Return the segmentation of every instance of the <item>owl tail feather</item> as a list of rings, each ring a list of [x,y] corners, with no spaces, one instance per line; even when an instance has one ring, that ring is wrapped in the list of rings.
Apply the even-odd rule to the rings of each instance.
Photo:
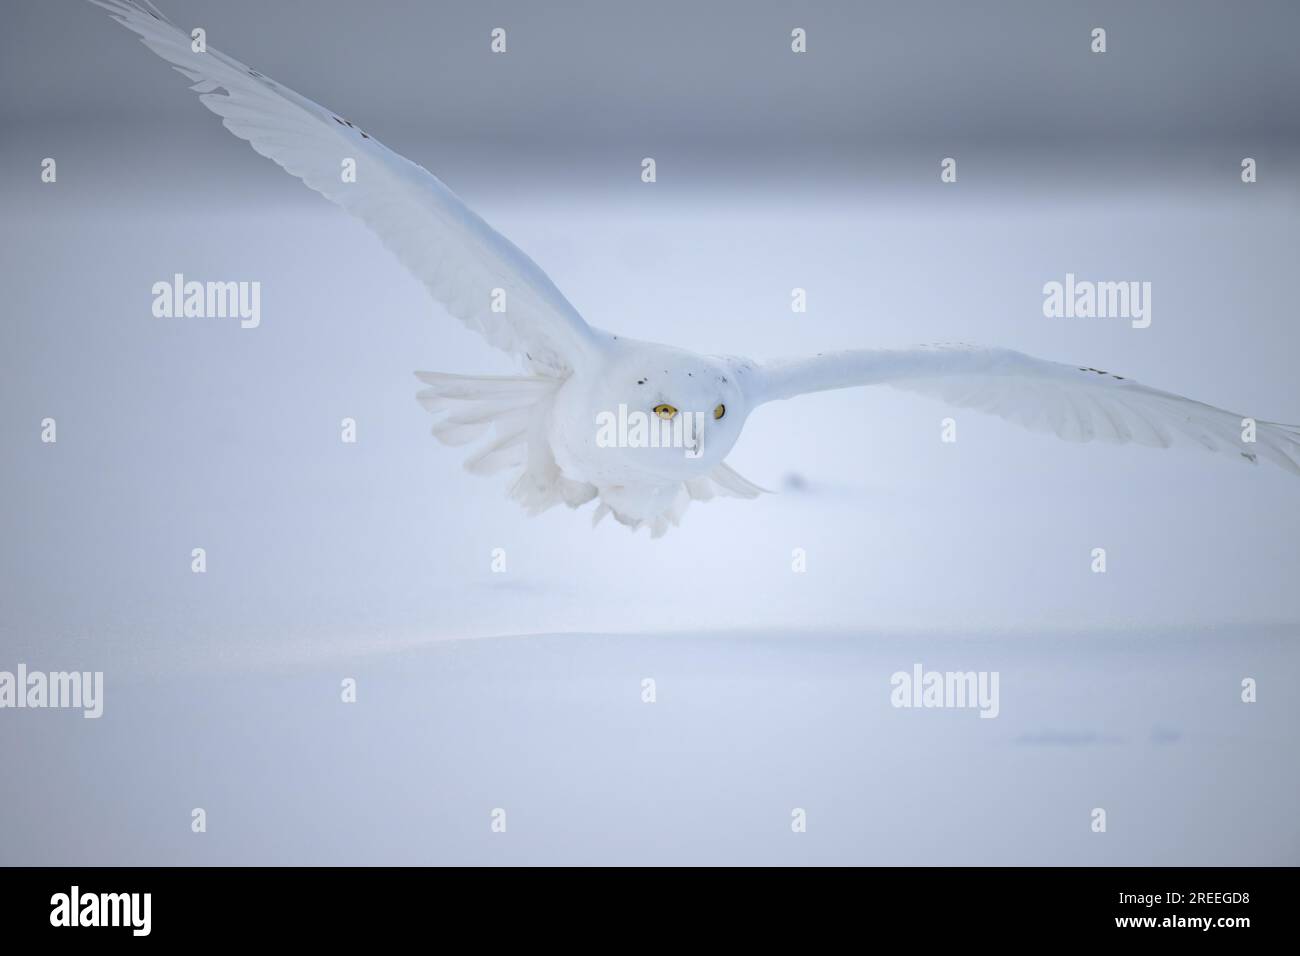
[[[508,493],[531,514],[537,514],[561,502],[575,508],[596,496],[594,486],[564,478],[554,460],[546,435],[546,424],[562,379],[544,375],[522,376],[469,376],[423,371],[414,373],[427,387],[417,394],[417,399],[436,419],[431,432],[438,441],[448,446],[465,446],[488,438],[463,464],[470,473],[486,476],[508,471],[516,476]]]

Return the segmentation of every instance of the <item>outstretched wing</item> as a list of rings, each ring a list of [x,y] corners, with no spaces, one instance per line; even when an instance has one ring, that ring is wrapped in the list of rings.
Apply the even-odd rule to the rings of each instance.
[[[1154,388],[1102,370],[1046,361],[1007,349],[946,345],[897,350],[850,351],[753,366],[746,383],[755,404],[808,392],[864,385],[881,384],[934,397],[955,406],[986,412],[1038,432],[1047,432],[1074,442],[1098,441],[1166,447],[1182,441],[1201,445],[1208,450],[1233,453],[1253,462],[1262,457],[1300,475],[1300,427],[1261,421]]]
[[[531,259],[474,213],[434,175],[389,149],[345,119],[212,48],[195,53],[191,37],[166,20],[147,0],[90,0],[105,9],[190,80],[203,105],[223,118],[223,126],[312,188],[364,221],[446,309],[497,347],[520,356],[534,370],[558,375],[572,369],[586,351],[596,346],[597,336],[541,269]],[[344,160],[355,161],[355,182],[344,176]]]

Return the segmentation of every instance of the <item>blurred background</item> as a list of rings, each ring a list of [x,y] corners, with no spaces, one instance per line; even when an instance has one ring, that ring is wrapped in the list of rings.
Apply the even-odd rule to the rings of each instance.
[[[429,434],[412,370],[507,374],[512,364],[446,315],[366,229],[232,137],[163,62],[90,3],[16,3],[0,41],[0,262],[6,305],[0,328],[0,670],[104,670],[106,712],[0,711],[0,863],[1300,863],[1296,818],[1300,481],[1277,468],[1191,451],[1073,445],[880,388],[824,393],[759,409],[729,463],[777,495],[696,505],[662,541],[562,509],[528,520],[497,480],[472,477]],[[1262,419],[1300,423],[1294,276],[1300,245],[1300,61],[1293,55],[1300,11],[1293,3],[602,3],[160,0],[164,13],[216,47],[334,110],[432,171],[539,263],[594,326],[703,351],[760,357],[948,340],[997,345],[1113,372]],[[888,676],[912,667],[1001,672],[1001,715],[892,709]],[[151,286],[180,271],[189,279],[261,282],[261,324],[153,317]],[[1044,318],[1042,286],[1066,276],[1152,282],[1152,322]],[[1091,808],[1108,807],[1110,832],[1089,831]],[[790,833],[790,808],[809,810],[808,833]],[[190,833],[190,808],[208,809],[209,832]],[[489,833],[494,807],[511,813],[507,835]],[[1260,680],[1259,703],[1239,701],[1244,677]],[[339,702],[342,678],[358,679],[358,703]],[[507,54],[489,52],[492,28],[507,30]],[[957,183],[939,182],[942,158],[957,159]],[[940,420],[953,416],[959,441],[940,443]],[[1107,53],[1090,52],[1092,28],[1107,29]],[[57,183],[41,183],[42,158],[57,159]],[[340,442],[342,418],[357,420],[358,442]],[[807,30],[807,54],[790,52],[793,28]],[[57,444],[39,441],[45,417],[57,419]],[[1242,158],[1257,160],[1258,182],[1241,182]],[[642,158],[656,159],[657,183],[640,181]],[[794,287],[807,289],[807,313],[790,311]],[[207,573],[190,573],[196,547],[207,549]],[[1090,571],[1095,547],[1107,549],[1107,573]]]

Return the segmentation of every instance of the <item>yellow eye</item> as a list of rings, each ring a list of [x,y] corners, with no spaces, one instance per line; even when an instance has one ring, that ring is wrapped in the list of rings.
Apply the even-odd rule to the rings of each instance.
[[[660,404],[653,407],[653,412],[662,419],[666,420],[670,420],[676,415],[678,410],[675,407],[668,404]]]
[[[718,404],[713,411],[713,418],[716,420],[723,418],[726,412],[725,404]]]

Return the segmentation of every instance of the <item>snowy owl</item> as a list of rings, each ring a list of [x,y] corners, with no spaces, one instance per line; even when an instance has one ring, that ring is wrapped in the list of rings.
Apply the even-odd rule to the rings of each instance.
[[[1096,369],[1038,359],[1007,349],[946,345],[897,350],[853,350],[771,362],[703,355],[605,332],[588,325],[542,270],[525,254],[476,215],[434,175],[382,145],[353,123],[206,45],[171,24],[148,0],[92,0],[141,37],[144,43],[192,81],[201,102],[252,148],[365,222],[447,311],[519,361],[521,375],[489,377],[417,372],[425,387],[417,398],[436,418],[432,434],[448,446],[484,442],[465,462],[473,474],[510,474],[509,494],[533,515],[560,503],[575,508],[596,500],[593,524],[608,514],[634,530],[646,525],[656,538],[678,523],[690,502],[721,496],[753,498],[763,490],[725,464],[749,414],[760,404],[815,391],[881,384],[928,395],[1073,441],[1131,442],[1160,448],[1184,440],[1254,461],[1262,457],[1300,475],[1300,427],[1257,421]],[[356,176],[340,175],[348,159],[355,163]]]

